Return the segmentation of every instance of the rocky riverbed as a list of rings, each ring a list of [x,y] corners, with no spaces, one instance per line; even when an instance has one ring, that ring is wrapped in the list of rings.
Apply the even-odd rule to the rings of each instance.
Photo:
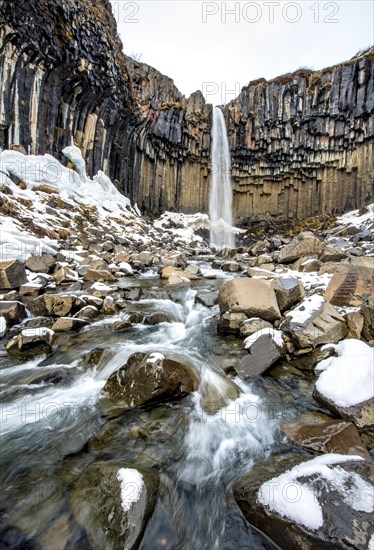
[[[209,246],[209,217],[168,213],[154,220],[144,218],[103,173],[87,179],[84,162],[77,147],[67,147],[63,165],[51,156],[25,156],[22,151],[3,151],[0,159],[1,261],[0,265],[1,403],[1,543],[3,548],[82,549],[125,548],[162,549],[373,548],[372,458],[374,442],[373,350],[374,338],[373,275],[374,271],[373,208],[369,207],[292,234],[270,225],[261,232],[238,230],[236,249],[216,251]]]

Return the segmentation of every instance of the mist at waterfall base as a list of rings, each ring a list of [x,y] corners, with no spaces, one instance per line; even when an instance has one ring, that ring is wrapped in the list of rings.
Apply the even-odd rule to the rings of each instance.
[[[216,107],[213,110],[212,139],[212,147],[211,151],[212,163],[212,176],[209,201],[209,214],[211,222],[210,239],[212,245],[219,249],[226,248],[233,248],[235,245],[235,236],[233,230],[233,219],[232,208],[233,196],[231,182],[231,161],[225,121],[224,116],[220,108]]]

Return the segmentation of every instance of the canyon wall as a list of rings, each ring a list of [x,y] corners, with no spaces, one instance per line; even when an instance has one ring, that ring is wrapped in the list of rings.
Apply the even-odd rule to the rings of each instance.
[[[374,128],[374,49],[364,54],[345,63],[317,72],[302,70],[269,81],[261,80],[254,82],[243,88],[239,97],[226,106],[225,111],[232,157],[235,219],[239,222],[246,223],[252,220],[281,217],[298,219],[326,212],[334,212],[361,207],[374,196],[374,159],[373,150]]]
[[[121,190],[145,213],[158,214],[165,210],[190,212],[207,211],[210,177],[210,139],[212,107],[206,104],[201,93],[197,92],[186,98],[176,88],[172,80],[150,67],[125,56],[109,1],[69,0],[0,1],[0,147],[23,145],[28,153],[50,153],[60,159],[63,147],[74,142],[81,148],[86,159],[89,176],[103,169]],[[236,223],[247,223],[253,220],[300,218],[310,215],[359,207],[373,197],[373,142],[374,132],[373,49],[358,58],[321,72],[301,71],[269,81],[262,80],[250,83],[224,110],[227,123],[233,166],[234,211]]]

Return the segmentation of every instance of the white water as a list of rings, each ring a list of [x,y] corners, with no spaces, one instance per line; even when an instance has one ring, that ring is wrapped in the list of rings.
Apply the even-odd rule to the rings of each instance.
[[[212,225],[210,233],[210,239],[212,244],[219,248],[223,248],[227,247],[232,248],[235,246],[235,236],[232,228],[233,222],[232,205],[233,199],[233,195],[231,183],[231,161],[225,121],[221,108],[215,107],[213,111],[212,140],[212,177],[209,202],[209,214]]]

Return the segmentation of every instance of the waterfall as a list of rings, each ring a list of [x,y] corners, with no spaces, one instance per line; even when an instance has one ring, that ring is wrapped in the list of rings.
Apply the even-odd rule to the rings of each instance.
[[[225,121],[221,108],[215,107],[213,111],[212,140],[212,178],[210,191],[209,208],[209,214],[212,225],[210,233],[210,242],[218,248],[228,247],[233,248],[235,244],[235,237],[232,227],[233,223],[232,206],[233,195],[231,184],[231,161]]]

